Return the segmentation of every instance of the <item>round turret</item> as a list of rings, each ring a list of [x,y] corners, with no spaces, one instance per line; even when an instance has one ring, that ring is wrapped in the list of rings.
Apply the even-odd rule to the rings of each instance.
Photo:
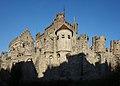
[[[72,51],[72,44],[71,46],[72,40],[72,31],[68,29],[70,28],[68,28],[64,25],[56,32],[57,38],[57,51],[68,51],[68,52]]]

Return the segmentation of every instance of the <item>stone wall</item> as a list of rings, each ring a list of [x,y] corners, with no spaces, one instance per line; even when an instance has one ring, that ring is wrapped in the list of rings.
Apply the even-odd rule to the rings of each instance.
[[[92,46],[89,46],[89,39],[88,35],[84,34],[81,34],[78,38],[78,24],[76,21],[73,25],[66,21],[65,17],[63,13],[58,13],[56,16],[56,17],[52,23],[46,28],[44,33],[41,34],[39,33],[36,34],[36,39],[35,44],[37,45],[34,45],[34,40],[31,35],[29,31],[30,30],[25,30],[22,34],[13,40],[9,45],[9,54],[10,56],[7,55],[7,53],[3,53],[2,56],[1,68],[5,68],[3,69],[9,68],[11,69],[13,64],[15,64],[23,61],[25,62],[31,59],[32,59],[34,65],[37,71],[38,75],[38,77],[44,77],[44,75],[48,68],[58,68],[65,65],[64,64],[64,63],[68,65],[68,68],[65,73],[66,73],[66,75],[69,75],[70,72],[70,76],[66,78],[78,79],[82,78],[83,79],[90,79],[90,77],[95,78],[95,77],[99,77],[95,70],[99,71],[99,69],[102,74],[104,73],[104,66],[100,66],[101,70],[99,68],[97,69],[94,67],[99,67],[98,63],[103,64],[103,65],[106,64],[109,66],[109,65],[112,67],[111,70],[113,69],[114,70],[117,65],[118,65],[120,57],[120,41],[111,41],[111,44],[110,49],[105,47],[106,38],[103,36],[96,37],[98,36],[93,37],[92,42]],[[76,64],[80,64],[81,66],[81,60],[82,60],[83,64],[82,64],[84,69],[81,69],[82,68]],[[84,73],[84,76],[80,77],[78,77],[79,73],[82,74]],[[84,56],[79,55],[80,53],[84,53]],[[5,59],[9,57],[11,58],[8,60]],[[63,74],[63,80],[64,78],[64,72]],[[76,69],[79,68],[82,70],[80,70]],[[83,57],[84,57],[84,59],[80,59]],[[80,71],[83,70],[83,72]],[[79,71],[74,71],[77,70]],[[94,72],[94,76],[93,74]]]
[[[103,35],[98,37],[97,36],[93,37],[92,42],[92,47],[95,53],[96,52],[106,52],[105,41],[106,43],[106,39]]]
[[[110,47],[111,52],[116,55],[116,54],[120,54],[120,40],[112,40],[110,43],[111,46]]]

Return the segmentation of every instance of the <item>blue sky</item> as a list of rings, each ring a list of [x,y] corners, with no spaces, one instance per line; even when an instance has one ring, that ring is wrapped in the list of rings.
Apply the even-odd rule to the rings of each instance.
[[[106,43],[106,47],[109,47],[109,44],[110,40],[120,40],[120,0],[0,0],[0,52],[3,51],[8,51],[8,46],[10,41],[11,41],[16,37],[20,35],[25,29],[25,28],[29,28],[30,31],[34,39],[37,32],[43,33],[44,29],[53,21],[55,17],[58,12],[63,12],[63,8],[65,7],[65,12],[66,20],[71,23],[75,22],[74,21],[73,19],[75,15],[76,17],[76,21],[78,22],[79,26],[79,34],[88,34],[90,39],[90,46],[92,37],[98,35],[98,36],[104,34],[107,40]]]

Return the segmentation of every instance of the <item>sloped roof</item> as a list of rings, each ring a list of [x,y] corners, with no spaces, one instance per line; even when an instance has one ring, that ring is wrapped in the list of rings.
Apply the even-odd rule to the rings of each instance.
[[[56,31],[55,33],[56,35],[59,30],[63,30],[66,29],[71,31],[73,36],[73,31],[64,24],[57,30]]]

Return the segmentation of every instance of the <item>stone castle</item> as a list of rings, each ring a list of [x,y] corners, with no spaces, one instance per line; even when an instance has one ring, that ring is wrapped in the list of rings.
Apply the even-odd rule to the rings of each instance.
[[[44,77],[44,73],[47,69],[49,67],[51,68],[60,66],[63,63],[68,61],[67,57],[70,56],[75,55],[80,53],[84,53],[86,58],[89,63],[95,65],[96,62],[103,63],[107,62],[109,66],[110,64],[111,66],[111,70],[114,70],[119,61],[120,57],[120,40],[112,40],[110,43],[110,48],[106,48],[106,39],[103,35],[99,36],[96,36],[92,38],[92,46],[89,45],[89,38],[87,34],[80,34],[82,35],[78,36],[78,23],[76,22],[73,23],[75,24],[70,24],[70,23],[66,21],[64,13],[58,13],[56,16],[56,17],[52,23],[45,29],[44,33],[40,34],[41,33],[37,33],[36,36],[35,41],[32,37],[28,29],[27,29],[19,36],[10,42],[9,47],[9,52],[2,52],[1,55],[1,68],[7,69],[11,70],[12,66],[16,64],[17,63],[24,61],[24,62],[32,60],[34,64],[38,74],[38,77]]]

